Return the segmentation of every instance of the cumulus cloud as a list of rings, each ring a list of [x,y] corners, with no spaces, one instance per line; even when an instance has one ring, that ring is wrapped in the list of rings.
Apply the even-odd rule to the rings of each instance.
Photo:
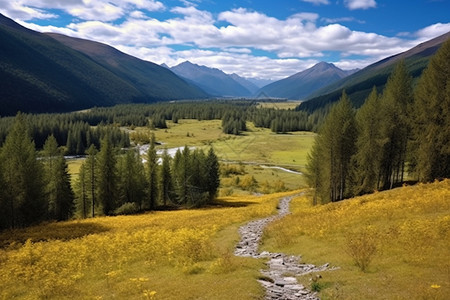
[[[377,5],[375,0],[344,0],[345,5],[351,10],[364,9],[375,8],[376,6]]]
[[[75,18],[67,27],[40,26],[30,22],[21,24],[37,31],[54,32],[76,37],[94,40],[108,44],[134,56],[161,64],[165,63],[172,66],[186,60],[199,64],[215,67],[230,73],[236,73],[242,76],[277,79],[291,75],[313,65],[321,60],[329,60],[331,53],[337,54],[332,58],[337,66],[347,69],[359,68],[391,55],[404,51],[426,40],[450,31],[450,23],[444,24],[438,23],[419,30],[406,38],[401,36],[390,37],[368,32],[356,31],[339,23],[357,21],[353,18],[323,19],[318,14],[305,12],[293,14],[284,19],[276,18],[257,11],[241,8],[225,11],[215,15],[199,8],[190,1],[187,6],[167,8],[160,1],[146,0],[84,0],[87,4],[81,5],[82,0],[27,0],[34,8],[38,7],[43,18],[47,13],[45,8],[52,6],[73,14]],[[375,1],[353,1],[347,0],[345,5],[362,8],[376,5]],[[165,10],[171,17],[161,20],[150,17],[149,10]],[[10,8],[19,3],[23,4],[25,0],[9,0],[5,6]],[[110,10],[107,14],[99,12],[101,8]],[[16,17],[29,21],[26,17]]]
[[[419,37],[419,38],[424,40],[428,40],[446,33],[450,31],[450,23],[438,23],[431,25],[420,30],[415,33],[415,36]]]
[[[162,2],[154,0],[64,0],[0,0],[0,11],[10,17],[23,20],[42,19],[57,18],[57,15],[47,12],[47,10],[54,9],[61,10],[73,16],[84,20],[113,21],[123,17],[129,12],[139,9],[150,11],[155,11],[164,10],[165,6]]]

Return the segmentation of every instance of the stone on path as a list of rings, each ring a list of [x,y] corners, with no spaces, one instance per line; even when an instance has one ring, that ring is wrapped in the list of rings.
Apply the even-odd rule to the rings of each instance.
[[[299,276],[328,269],[328,264],[318,267],[314,265],[300,263],[301,256],[291,256],[281,253],[271,253],[267,251],[258,252],[259,245],[264,229],[266,225],[289,214],[289,204],[293,197],[285,197],[280,200],[278,215],[273,216],[253,221],[239,228],[241,239],[237,245],[235,251],[236,256],[259,258],[269,258],[267,263],[268,269],[261,270],[261,274],[268,280],[258,280],[266,290],[266,294],[265,299],[270,300],[281,299],[287,300],[302,299],[309,300],[318,299],[315,292],[308,291],[303,285],[299,284],[294,276]]]

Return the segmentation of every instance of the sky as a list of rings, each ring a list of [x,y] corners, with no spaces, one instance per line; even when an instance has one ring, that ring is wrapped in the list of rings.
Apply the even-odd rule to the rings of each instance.
[[[42,32],[55,32],[75,37],[93,40],[108,44],[128,54],[159,64],[174,66],[187,60],[193,63],[220,69],[229,74],[235,73],[243,77],[278,80],[304,70],[321,61],[333,63],[342,69],[362,68],[381,59],[407,50],[421,43],[450,31],[450,0],[255,0],[89,0],[0,0],[0,13],[31,29]]]

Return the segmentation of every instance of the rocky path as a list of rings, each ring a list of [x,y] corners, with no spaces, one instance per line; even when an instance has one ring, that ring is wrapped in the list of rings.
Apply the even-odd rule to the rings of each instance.
[[[262,278],[259,282],[266,288],[266,300],[281,299],[289,300],[292,299],[318,299],[316,294],[307,289],[302,285],[297,282],[296,276],[304,275],[313,272],[323,271],[328,268],[328,264],[318,267],[314,265],[300,263],[301,257],[295,256],[291,256],[281,253],[271,253],[266,251],[259,253],[258,248],[263,232],[264,228],[268,223],[281,218],[289,214],[289,204],[293,197],[285,197],[280,200],[278,214],[262,219],[252,221],[240,228],[241,240],[237,245],[235,251],[235,256],[243,256],[257,258],[268,258],[267,266],[267,270],[261,270]]]

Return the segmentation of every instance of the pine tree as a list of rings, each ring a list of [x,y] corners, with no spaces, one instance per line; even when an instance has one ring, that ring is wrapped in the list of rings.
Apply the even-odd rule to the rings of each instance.
[[[48,138],[44,145],[43,154],[44,154],[45,186],[46,195],[48,203],[48,210],[49,218],[61,221],[62,220],[67,220],[71,216],[74,202],[74,195],[70,183],[70,176],[68,173],[68,166],[59,148],[55,138],[52,134]]]
[[[220,168],[218,159],[212,147],[208,150],[208,155],[207,155],[205,164],[207,177],[206,178],[206,185],[207,185],[206,189],[208,193],[209,199],[209,201],[213,201],[217,193],[218,189],[220,185]]]
[[[87,218],[89,210],[92,208],[92,199],[90,199],[89,194],[87,175],[87,164],[84,162],[80,168],[78,176],[75,181],[74,187],[75,191],[75,197],[76,211],[78,214],[78,216],[84,219]],[[94,212],[91,214],[94,215]]]
[[[119,182],[120,180],[119,188],[120,202],[118,206],[122,205],[126,203],[134,203],[138,206],[141,211],[142,207],[142,202],[145,196],[145,173],[141,158],[138,151],[132,150],[128,150],[126,154],[119,159]]]
[[[358,136],[356,144],[357,152],[355,158],[357,167],[356,174],[356,179],[355,194],[363,194],[372,192],[378,189],[378,185],[380,170],[380,155],[382,148],[379,128],[381,125],[381,118],[379,108],[379,100],[376,88],[374,87],[364,104],[357,113],[356,117],[358,128]]]
[[[149,209],[153,210],[155,209],[158,196],[158,189],[157,170],[158,166],[157,161],[157,153],[155,148],[156,144],[155,138],[154,134],[152,134],[149,147],[147,154],[147,175],[148,205]]]
[[[3,179],[3,182],[6,188],[4,191],[4,206],[6,210],[3,213],[6,218],[4,222],[9,228],[13,228],[30,225],[44,219],[47,212],[47,204],[43,196],[43,173],[42,166],[37,159],[34,142],[31,140],[24,115],[20,113],[15,118],[14,124],[5,140],[0,156]]]
[[[101,141],[101,147],[99,153],[97,154],[98,158],[97,160],[98,180],[97,189],[96,187],[98,201],[101,203],[104,215],[111,215],[117,207],[117,189],[118,179],[116,165],[116,155],[109,136],[105,136]]]
[[[98,204],[96,201],[98,175],[97,174],[97,150],[93,143],[87,150],[87,157],[85,162],[82,167],[87,166],[85,167],[86,175],[86,187],[90,196],[91,212],[91,216],[95,218],[95,209]]]
[[[171,158],[169,154],[168,153],[167,149],[164,149],[160,171],[159,179],[160,179],[159,189],[160,193],[160,199],[164,206],[166,206],[169,201],[171,201],[172,196],[173,192],[172,180],[170,166],[171,162]]]
[[[400,61],[396,66],[389,78],[381,98],[380,106],[382,118],[380,129],[380,134],[383,141],[383,147],[381,153],[381,177],[383,189],[390,189],[396,184],[403,181],[407,154],[407,143],[410,136],[411,127],[409,107],[413,101],[412,92],[412,80],[406,68],[404,61]]]
[[[357,134],[354,113],[349,99],[344,91],[339,102],[332,108],[316,140],[311,153],[307,169],[312,173],[308,175],[310,183],[316,184],[316,191],[323,202],[332,202],[344,199],[352,195],[351,176],[351,166],[352,157],[355,152],[355,145]],[[316,183],[320,181],[324,181],[319,185]]]
[[[417,162],[417,170],[420,180],[427,182],[435,179],[446,178],[450,178],[450,72],[450,41],[446,41],[441,47],[430,61],[428,66],[421,76],[415,91],[415,97],[413,119],[413,123],[415,146],[415,151]]]

